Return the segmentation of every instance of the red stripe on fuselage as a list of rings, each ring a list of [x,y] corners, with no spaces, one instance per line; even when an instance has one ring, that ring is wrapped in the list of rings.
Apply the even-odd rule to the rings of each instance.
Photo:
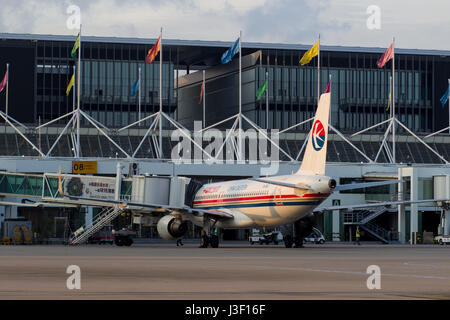
[[[236,202],[242,201],[263,200],[274,200],[291,199],[312,198],[310,197],[319,198],[328,197],[329,194],[305,194],[301,197],[297,195],[271,195],[267,196],[245,197],[231,198],[229,199],[225,198],[206,200],[194,201],[194,205],[203,204],[219,203]]]

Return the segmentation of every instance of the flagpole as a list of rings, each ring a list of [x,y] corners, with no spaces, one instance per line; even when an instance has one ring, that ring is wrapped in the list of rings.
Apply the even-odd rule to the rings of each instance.
[[[159,149],[160,157],[161,159],[163,155],[162,152],[162,110],[163,112],[162,103],[162,93],[163,95],[162,88],[162,72],[163,52],[163,43],[162,39],[163,29],[161,26],[160,43],[160,105],[159,118],[160,116],[159,125]]]
[[[241,91],[242,79],[242,31],[240,31],[239,42],[239,131],[238,135],[239,141],[238,143],[239,147],[239,158],[241,158],[242,154],[242,138],[241,134],[242,128],[242,95]]]
[[[75,110],[76,106],[76,101],[75,96],[76,98],[75,88],[73,88],[73,110]],[[73,72],[75,78],[76,72],[76,65],[73,66]],[[74,84],[75,86],[75,81]],[[77,85],[76,88],[78,87]]]
[[[82,25],[80,24],[79,40],[78,57],[78,71],[77,75],[78,79],[77,94],[78,98],[77,117],[77,139],[76,154],[76,158],[80,158],[80,103],[81,99],[80,101],[81,75],[81,58],[82,42],[81,35],[82,29]]]
[[[390,115],[389,120],[390,118],[392,122],[393,114],[392,109],[392,76],[390,76],[389,81],[389,88],[388,103],[388,107],[387,107],[390,113]]]
[[[393,159],[394,165],[396,162],[396,123],[395,102],[395,37],[393,37],[393,44],[392,42],[393,50],[392,71],[392,103],[393,123]]]
[[[207,127],[206,126],[206,101],[205,103],[206,97],[206,93],[205,76],[205,70],[203,70],[203,97],[202,95],[203,101],[203,128]]]
[[[7,63],[7,75],[6,92],[6,115],[8,118],[8,113],[9,97],[9,63]]]
[[[265,77],[267,78],[265,79],[267,84],[266,85],[266,128],[268,131],[269,127],[269,93],[268,72],[266,71]]]
[[[318,67],[317,86],[317,90],[318,96],[317,103],[319,103],[320,97],[320,35],[319,33],[318,48]]]
[[[141,67],[139,67],[139,89],[138,106],[138,119],[140,122],[141,118]],[[141,124],[139,121],[139,126],[141,126]]]

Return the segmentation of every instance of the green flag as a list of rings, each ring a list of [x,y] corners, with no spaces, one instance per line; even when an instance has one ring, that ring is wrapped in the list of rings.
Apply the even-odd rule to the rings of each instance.
[[[257,94],[256,96],[258,101],[261,99],[262,95],[266,92],[267,88],[267,80],[265,80],[264,84],[258,89]]]
[[[72,58],[75,58],[76,57],[76,53],[79,47],[80,43],[80,33],[79,33],[76,41],[72,50],[71,54]]]

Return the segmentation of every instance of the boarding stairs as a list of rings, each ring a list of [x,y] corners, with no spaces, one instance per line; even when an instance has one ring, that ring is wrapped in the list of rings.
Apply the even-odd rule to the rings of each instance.
[[[70,240],[70,244],[74,245],[83,243],[87,241],[90,237],[99,231],[105,226],[109,224],[114,219],[123,211],[118,205],[113,207],[108,207],[104,208],[94,220],[91,226],[86,226],[88,225],[83,226],[74,232]]]
[[[357,225],[370,234],[374,237],[385,243],[389,243],[389,232],[385,229],[372,222],[371,221],[382,214],[389,210],[384,207],[373,210],[365,210],[354,212],[346,212],[344,215],[344,224],[351,225]]]

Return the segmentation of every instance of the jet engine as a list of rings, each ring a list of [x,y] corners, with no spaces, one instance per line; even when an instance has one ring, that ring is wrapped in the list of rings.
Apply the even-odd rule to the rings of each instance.
[[[164,239],[172,241],[176,240],[184,236],[187,231],[187,222],[176,218],[170,215],[166,215],[159,220],[157,226],[157,230],[160,236]]]

